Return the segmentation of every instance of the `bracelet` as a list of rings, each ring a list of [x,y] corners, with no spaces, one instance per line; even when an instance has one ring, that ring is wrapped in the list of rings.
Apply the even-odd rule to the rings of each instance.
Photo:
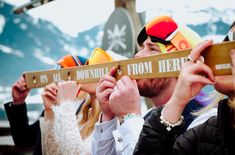
[[[171,123],[164,118],[163,113],[164,107],[161,112],[160,121],[160,123],[166,126],[166,130],[169,131],[171,131],[171,129],[182,124],[184,120],[184,117],[181,115],[179,119],[176,123],[172,124],[174,123]]]
[[[142,116],[138,114],[134,113],[127,113],[127,114],[121,117],[120,120],[120,124],[122,124],[126,121],[131,118],[142,118]]]

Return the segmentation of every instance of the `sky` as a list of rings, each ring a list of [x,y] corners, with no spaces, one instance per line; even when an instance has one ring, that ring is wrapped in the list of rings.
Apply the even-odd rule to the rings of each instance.
[[[78,33],[91,28],[95,26],[106,22],[114,9],[114,0],[57,0],[44,5],[28,11],[27,13],[37,19],[40,18],[50,21],[62,31],[67,34],[71,36],[76,37]],[[141,12],[146,11],[148,12],[146,16],[147,21],[156,16],[156,11],[159,15],[160,12],[165,13],[165,9],[173,15],[175,20],[176,20],[182,24],[189,23],[193,24],[194,23],[204,22],[208,20],[209,16],[202,13],[196,14],[190,14],[188,10],[192,11],[209,7],[213,7],[221,11],[225,10],[229,8],[234,8],[234,0],[179,0],[175,1],[169,0],[136,0],[136,6],[137,12]],[[14,5],[19,6],[30,1],[28,0],[4,0],[7,2]],[[227,17],[223,17],[228,23],[232,23],[234,18]]]

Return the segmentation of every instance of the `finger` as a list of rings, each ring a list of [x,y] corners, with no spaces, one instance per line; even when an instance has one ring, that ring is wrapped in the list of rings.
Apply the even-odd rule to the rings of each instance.
[[[127,76],[122,76],[120,80],[122,81],[124,85],[132,85],[133,84],[131,79]]]
[[[215,81],[215,78],[211,69],[206,65],[202,63],[198,63],[194,64],[186,69],[186,71],[188,71],[193,74],[203,73],[205,75],[212,81]]]
[[[26,90],[26,86],[19,80],[18,82],[17,80],[17,85],[19,90],[22,91]]]
[[[203,51],[208,47],[212,45],[213,44],[213,40],[208,40],[204,41],[200,43],[194,48],[192,50],[190,54],[190,56],[194,61],[198,59]]]
[[[107,89],[108,88],[114,88],[115,86],[115,84],[109,81],[103,81],[100,85],[98,91],[101,92]]]
[[[101,97],[102,95],[102,98],[109,98],[109,97],[113,91],[115,89],[109,88],[107,89],[100,94]]]
[[[43,97],[48,97],[49,99],[56,100],[56,96],[52,93],[48,91],[44,92],[42,94]]]
[[[18,81],[11,87],[14,87],[19,90],[22,91],[23,91],[19,82]]]
[[[212,81],[209,79],[205,77],[198,75],[191,75],[188,80],[189,81],[192,83],[195,83],[208,84],[214,85],[215,83],[216,82]]]
[[[46,92],[50,92],[56,96],[57,94],[57,87],[55,85],[51,84],[47,86],[46,86],[44,90]]]
[[[115,76],[117,69],[116,67],[112,67],[112,68],[109,73],[110,76],[115,77]]]
[[[108,74],[107,74],[103,76],[99,82],[99,86],[102,82],[107,81],[108,81],[112,83],[116,84],[117,80],[113,77]]]

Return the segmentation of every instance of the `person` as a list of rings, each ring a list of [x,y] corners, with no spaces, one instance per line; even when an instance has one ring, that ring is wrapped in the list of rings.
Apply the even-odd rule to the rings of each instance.
[[[90,139],[94,126],[98,119],[100,112],[100,108],[95,95],[96,87],[96,83],[78,84],[74,81],[68,81],[66,82],[59,82],[58,84],[54,83],[47,85],[42,95],[44,103],[45,109],[45,117],[40,120],[42,135],[42,146],[43,154],[91,154],[91,146]],[[96,48],[90,58],[89,57],[88,65],[102,63],[110,61],[113,59],[118,59],[109,50],[109,54],[102,50]],[[78,103],[80,106],[83,101],[82,97],[85,93],[88,95],[88,99],[87,103],[83,104],[82,109],[78,114],[76,117],[76,112],[75,110]],[[108,60],[104,59],[108,56]],[[82,99],[82,102],[78,101]],[[112,55],[112,57],[109,56]],[[78,119],[75,118],[78,117]]]
[[[195,111],[193,114],[197,116],[198,116],[189,126],[187,130],[188,130],[199,125],[203,123],[211,117],[214,116],[216,116],[218,112],[217,110],[218,102],[222,99],[224,98],[224,94],[219,93],[218,94],[216,90],[208,93],[209,98],[203,95],[198,96],[201,97],[203,97],[203,100],[207,100],[207,101],[203,103],[207,104],[206,106],[198,111]],[[234,35],[235,29],[235,20],[230,26],[230,27],[227,34],[223,40],[223,42],[230,41],[234,41],[235,39]],[[201,92],[199,93],[203,93],[205,92]],[[211,100],[213,101],[210,101]]]
[[[132,80],[128,77],[124,76],[118,81],[112,76],[116,70],[114,68],[109,75],[105,75],[100,81],[97,87],[96,95],[99,102],[101,104],[102,114],[100,121],[95,126],[95,131],[93,137],[92,143],[94,150],[93,154],[117,154],[132,154],[144,122],[144,120],[141,115],[140,104],[140,98],[139,94],[146,97],[149,97],[153,103],[155,107],[159,107],[167,103],[171,96],[177,82],[177,78],[156,78],[148,79]],[[193,47],[202,40],[201,38],[193,31],[186,27],[179,27],[170,16],[161,16],[155,18],[146,24],[140,32],[137,39],[138,43],[142,48],[135,56],[136,58],[141,57],[175,51]],[[194,118],[191,114],[191,112],[202,107],[196,99],[192,99],[187,106],[183,114],[186,120],[186,125],[180,132],[184,132],[187,128]],[[146,119],[153,112],[149,111],[145,116]],[[176,37],[172,37],[174,33],[178,35]],[[119,119],[121,124],[119,127]]]
[[[6,103],[4,105],[8,119],[10,124],[11,132],[15,145],[22,148],[31,147],[33,148],[33,154],[42,154],[41,136],[40,121],[38,120],[30,125],[28,122],[27,110],[26,106],[25,99],[29,93],[30,90],[26,88],[26,83],[23,75],[12,87],[12,92],[13,102]],[[75,56],[68,55],[59,60],[56,69],[71,67],[80,65],[84,65],[87,61],[85,57]],[[104,61],[113,61],[114,58],[119,60],[124,58],[116,55],[113,51],[109,51],[109,55],[106,55],[106,57],[99,57],[100,55],[93,55],[90,60],[90,64],[93,63],[101,63]],[[84,130],[81,130],[81,135],[84,136],[91,132],[91,128],[88,124],[88,128],[84,127]],[[87,117],[84,117],[84,120],[81,120],[81,127],[84,123],[82,122],[88,122]],[[84,113],[89,110],[89,103],[87,103],[87,108],[83,108]],[[97,48],[95,51],[105,52],[101,49]],[[44,114],[44,110],[41,115],[43,118]],[[94,119],[90,119],[89,121],[94,121]],[[100,52],[92,52],[95,54]],[[80,111],[81,107],[76,112]],[[87,87],[88,90],[91,87]],[[112,57],[108,56],[111,55]]]
[[[26,87],[26,82],[24,76],[22,75],[12,86],[12,97],[13,101],[4,104],[4,106],[8,120],[10,125],[11,133],[15,146],[22,148],[32,148],[33,150],[33,154],[37,155],[38,154],[42,154],[41,143],[41,135],[40,124],[39,120],[35,121],[33,124],[29,124],[29,119],[27,115],[27,109],[26,105],[25,100],[31,90]],[[60,59],[57,64],[56,68],[59,69],[57,68],[71,67],[78,64],[82,64],[86,62],[85,58],[79,56],[75,56],[67,55]],[[44,117],[44,110],[40,116]]]
[[[156,109],[145,123],[142,130],[137,144],[135,149],[134,154],[203,154],[235,154],[234,144],[235,146],[234,113],[235,108],[234,104],[235,94],[235,79],[234,75],[235,57],[235,49],[231,50],[232,68],[233,76],[214,76],[212,71],[208,66],[201,62],[197,63],[194,61],[190,61],[186,62],[180,73],[175,89],[171,98],[163,108]],[[202,124],[189,130],[181,135],[176,139],[179,134],[179,130],[183,126],[183,122],[182,112],[188,101],[198,93],[206,84],[210,84],[214,85],[216,90],[229,97],[219,102],[217,116],[212,117]],[[202,52],[214,42],[210,40],[203,42],[193,49],[190,55],[191,60],[197,60]],[[171,130],[167,130],[168,127]]]

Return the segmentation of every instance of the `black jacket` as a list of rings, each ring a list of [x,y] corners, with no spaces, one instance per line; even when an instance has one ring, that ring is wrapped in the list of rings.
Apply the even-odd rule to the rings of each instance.
[[[10,125],[11,132],[13,140],[15,144],[15,146],[23,148],[33,148],[34,152],[33,154],[36,155],[40,155],[42,154],[41,143],[41,134],[39,122],[38,120],[34,123],[30,125],[29,125],[28,121],[29,121],[27,114],[27,111],[26,104],[18,105],[12,105],[12,103],[10,102],[5,104],[4,105],[5,109]]]
[[[227,100],[223,100],[219,103],[218,110],[218,116],[211,118],[203,124],[191,129],[178,137],[178,136],[183,125],[177,127],[170,131],[171,132],[166,131],[166,127],[160,123],[160,118],[161,109],[155,109],[154,113],[152,113],[145,123],[140,135],[139,140],[137,144],[135,149],[134,154],[138,155],[141,154],[159,154],[164,155],[173,154],[182,155],[186,154],[191,155],[204,155],[202,154],[211,155],[230,155],[235,154],[235,131],[231,124],[231,114],[234,115],[234,114],[228,106],[227,104]]]

